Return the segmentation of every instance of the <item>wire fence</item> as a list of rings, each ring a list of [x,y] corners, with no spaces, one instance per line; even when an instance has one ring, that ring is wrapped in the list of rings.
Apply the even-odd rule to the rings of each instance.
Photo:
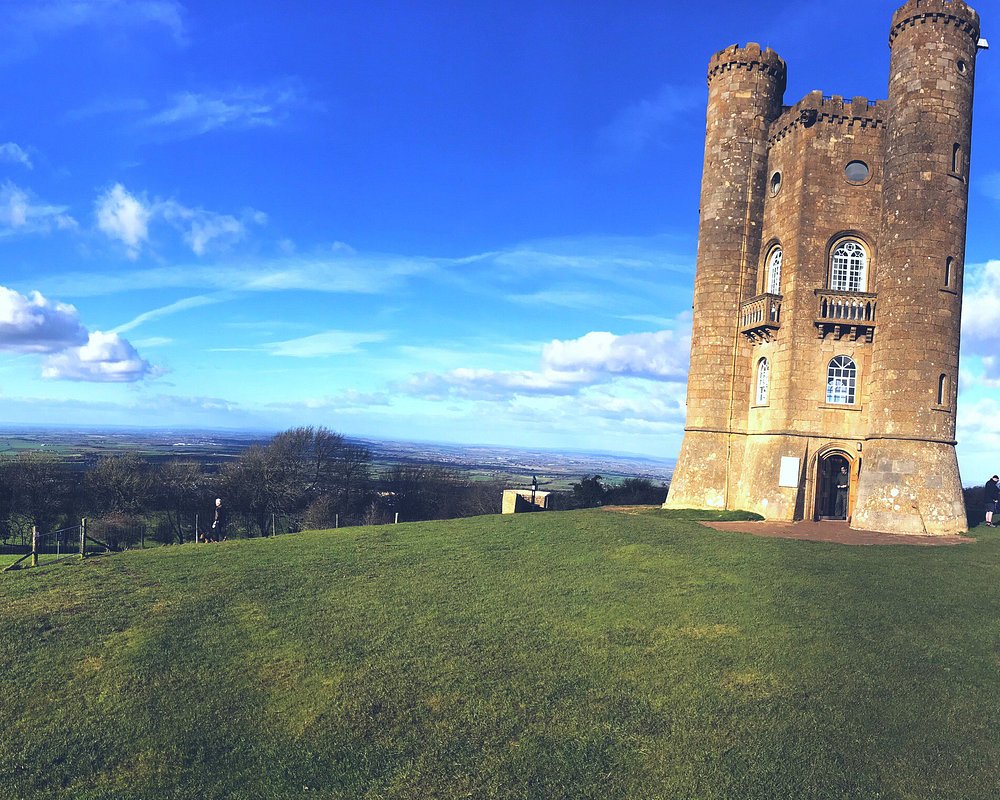
[[[223,528],[213,528],[214,514],[195,514],[193,518],[161,517],[150,519],[121,515],[81,520],[80,524],[46,532],[39,531],[36,527],[0,530],[0,572],[50,564],[71,557],[84,558],[109,552],[192,543],[210,543],[234,539],[272,537],[298,533],[304,529],[302,520],[296,516],[272,513],[254,515],[243,513],[234,514]],[[336,528],[400,522],[400,514],[391,511],[375,514],[374,509],[363,515],[334,514],[325,527]]]
[[[21,542],[15,543],[8,536],[0,547],[0,557],[7,556],[3,561],[7,562],[3,568],[4,572],[27,567],[37,567],[76,557],[83,558],[100,553],[118,550],[119,548],[95,537],[88,532],[87,519],[82,519],[80,524],[53,531],[41,532],[35,527],[31,527],[30,544],[26,544],[24,534],[20,535]]]

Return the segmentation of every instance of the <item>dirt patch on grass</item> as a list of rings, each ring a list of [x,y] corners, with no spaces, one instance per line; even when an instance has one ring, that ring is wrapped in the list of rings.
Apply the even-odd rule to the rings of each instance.
[[[860,546],[865,545],[890,545],[945,546],[973,543],[977,540],[969,536],[948,536],[893,534],[850,529],[847,522],[824,520],[819,522],[807,521],[791,522],[769,521],[737,521],[731,522],[701,521],[702,525],[716,530],[751,534],[759,536],[805,540]]]

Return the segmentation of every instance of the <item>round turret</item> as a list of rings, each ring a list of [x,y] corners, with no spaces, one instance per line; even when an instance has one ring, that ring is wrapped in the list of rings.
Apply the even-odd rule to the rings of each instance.
[[[737,370],[743,369],[743,360],[737,357],[741,344],[738,329],[740,303],[750,297],[761,243],[760,223],[765,193],[768,126],[781,113],[786,71],[784,62],[772,51],[752,42],[744,47],[734,45],[715,54],[709,62],[706,140],[700,208],[699,239],[693,305],[693,334],[689,377],[687,430],[668,504],[724,505],[727,492],[728,463],[716,456],[733,426],[733,408],[744,400],[728,388],[743,382],[734,380]]]
[[[915,532],[955,532],[939,529],[965,517],[959,508],[948,508],[961,500],[961,488],[954,448],[962,279],[965,244],[973,90],[979,28],[979,15],[961,0],[910,0],[894,14],[890,35],[891,56],[879,260],[876,285],[879,315],[872,355],[869,453],[863,474],[856,525],[885,525],[908,517]]]

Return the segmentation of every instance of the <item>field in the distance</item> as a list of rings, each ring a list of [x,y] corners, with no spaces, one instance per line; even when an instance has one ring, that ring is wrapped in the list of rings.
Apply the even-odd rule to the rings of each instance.
[[[397,464],[442,467],[471,480],[498,480],[510,485],[529,485],[533,475],[537,476],[542,489],[566,490],[585,475],[598,474],[614,482],[631,477],[647,478],[656,483],[668,482],[676,459],[605,453],[563,452],[538,448],[438,444],[348,437],[350,441],[363,445],[372,453],[372,467],[379,473]],[[194,460],[213,470],[232,460],[252,444],[267,442],[273,434],[258,432],[147,429],[132,428],[79,429],[17,427],[0,436],[0,458],[31,450],[53,453],[67,464],[85,467],[102,456],[132,451],[153,463],[173,459]]]
[[[651,509],[629,514],[599,510],[430,522],[125,553],[0,576],[0,797],[86,800],[140,798],[644,798],[990,798],[1000,783],[1000,534],[980,527],[976,544],[947,548],[851,547],[719,533]]]

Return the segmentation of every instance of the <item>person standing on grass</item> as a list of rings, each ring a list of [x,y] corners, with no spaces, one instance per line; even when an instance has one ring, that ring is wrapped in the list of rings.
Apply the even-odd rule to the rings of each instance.
[[[998,504],[1000,504],[1000,476],[994,474],[986,483],[984,489],[984,496],[986,511],[985,516],[987,527],[995,527],[993,520],[993,515],[998,509]]]
[[[215,513],[212,525],[212,540],[217,541],[221,541],[225,539],[227,516],[226,509],[223,507],[221,498],[217,498],[215,502]]]

